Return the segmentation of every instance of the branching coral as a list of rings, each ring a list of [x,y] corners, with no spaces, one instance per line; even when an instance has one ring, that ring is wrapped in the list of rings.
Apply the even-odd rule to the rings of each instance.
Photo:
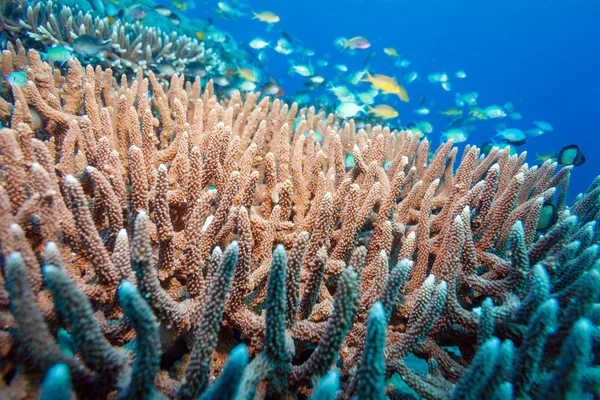
[[[600,322],[600,274],[598,258],[599,178],[569,208],[564,204],[570,171],[548,161],[538,169],[496,147],[484,156],[477,147],[467,146],[461,158],[451,143],[442,144],[429,159],[429,140],[411,132],[370,125],[357,131],[352,121],[340,125],[333,116],[252,94],[217,100],[210,81],[202,91],[176,83],[164,88],[152,77],[115,80],[110,70],[85,68],[73,59],[66,70],[50,68],[33,49],[18,62],[29,71],[25,88],[11,87],[15,99],[8,129],[0,130],[0,242],[4,265],[0,290],[2,397],[33,396],[41,386],[42,398],[56,398],[58,389],[72,390],[79,397],[146,398],[152,395],[173,398],[282,398],[286,396],[331,398],[565,398],[599,394],[597,326]],[[558,206],[558,221],[545,232],[535,230],[542,205],[550,202]],[[346,169],[343,154],[354,153],[356,166]],[[415,358],[426,361],[426,370],[415,366]],[[41,117],[41,125],[33,127],[34,113]],[[324,138],[315,142],[314,130]]]

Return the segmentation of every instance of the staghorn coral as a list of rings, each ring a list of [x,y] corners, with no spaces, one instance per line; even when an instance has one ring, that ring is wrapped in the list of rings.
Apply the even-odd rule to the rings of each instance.
[[[239,399],[296,397],[469,399],[484,398],[561,398],[599,395],[597,333],[600,287],[598,218],[600,178],[570,208],[563,204],[569,171],[547,161],[539,169],[497,147],[484,157],[476,147],[467,146],[460,160],[450,142],[440,146],[429,160],[429,140],[411,132],[370,126],[357,131],[352,121],[341,125],[333,116],[249,94],[218,101],[210,81],[202,92],[175,84],[167,88],[141,76],[117,81],[108,70],[85,68],[73,59],[66,69],[52,69],[31,49],[22,61],[30,72],[23,90],[12,87],[15,100],[8,128],[0,130],[0,243],[4,265],[0,290],[2,369],[0,392],[3,397],[31,397],[56,398],[56,388],[70,388],[78,398],[219,398],[223,395]],[[549,200],[560,206],[558,222],[544,233],[535,230],[541,206]],[[354,153],[357,166],[346,170],[342,155]],[[416,357],[427,362],[427,371],[416,370],[411,360]],[[312,141],[315,129],[323,134],[323,142]],[[34,126],[33,112],[41,116],[42,125]],[[142,101],[152,91],[153,101]]]

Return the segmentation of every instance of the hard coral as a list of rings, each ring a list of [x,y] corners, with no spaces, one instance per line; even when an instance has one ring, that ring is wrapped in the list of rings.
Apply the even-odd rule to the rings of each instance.
[[[73,59],[66,69],[52,69],[32,49],[26,56],[9,52],[3,56],[4,73],[26,68],[28,80],[22,89],[12,85],[13,110],[1,132],[0,241],[4,264],[0,288],[2,397],[33,396],[41,389],[42,398],[55,398],[60,390],[72,390],[78,397],[243,399],[297,397],[332,398],[566,398],[598,393],[597,331],[600,288],[598,233],[600,178],[570,208],[565,205],[570,170],[548,161],[538,168],[524,163],[525,154],[513,156],[495,147],[486,156],[476,147],[467,145],[459,162],[453,143],[444,143],[429,158],[430,142],[417,134],[372,125],[357,131],[353,121],[340,125],[332,115],[250,93],[217,101],[210,81],[202,90],[175,76],[166,89],[152,75],[116,80],[109,69],[85,67]],[[559,220],[545,232],[535,230],[542,205],[555,201]],[[416,370],[414,357],[427,361],[427,371]],[[344,166],[344,154],[354,153],[355,166]],[[34,127],[34,113],[42,123]],[[316,130],[324,140],[314,141]]]

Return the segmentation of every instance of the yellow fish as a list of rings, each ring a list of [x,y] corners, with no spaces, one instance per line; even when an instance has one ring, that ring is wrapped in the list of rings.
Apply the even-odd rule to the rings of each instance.
[[[200,31],[198,31],[196,32],[196,36],[199,40],[203,41],[205,40],[205,36],[204,32]]]
[[[367,78],[363,79],[362,82],[369,82],[372,84],[372,88],[381,90],[385,94],[394,94],[398,95],[401,101],[405,102],[409,102],[409,97],[407,92],[405,88],[398,84],[395,79],[385,75],[377,74],[373,76],[366,70]]]
[[[379,117],[385,119],[396,118],[399,114],[395,109],[388,105],[379,105],[375,107],[374,108],[370,107],[369,108],[368,114],[373,114],[377,117]]]
[[[253,82],[257,82],[259,80],[258,79],[255,73],[252,69],[248,68],[242,68],[238,67],[236,73],[241,76],[245,80]]]
[[[548,160],[555,160],[557,156],[556,153],[544,153],[540,155],[541,154],[536,153],[536,160],[534,161],[539,161],[543,163],[544,162]]]
[[[446,116],[459,116],[463,114],[463,110],[457,107],[451,107],[439,113]]]
[[[384,47],[384,52],[388,55],[395,58],[400,56],[396,49],[392,47],[386,47],[385,49]]]
[[[183,12],[187,10],[187,2],[173,1],[172,4],[174,7]]]
[[[114,24],[116,21],[117,20],[113,17],[109,17],[111,16],[107,17],[107,19],[110,25],[111,23],[111,25]]]
[[[276,23],[280,21],[280,17],[274,13],[269,11],[262,11],[264,12],[257,13],[253,13],[254,15],[253,19],[258,19],[259,21],[271,24]]]
[[[487,118],[487,117],[481,110],[477,108],[474,108],[470,110],[469,115],[478,120],[486,120]]]

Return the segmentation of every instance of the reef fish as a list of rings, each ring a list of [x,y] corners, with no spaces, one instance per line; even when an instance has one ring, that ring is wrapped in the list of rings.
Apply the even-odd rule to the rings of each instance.
[[[395,79],[385,75],[377,74],[373,76],[366,70],[367,78],[363,79],[362,82],[368,82],[372,84],[372,88],[381,90],[385,94],[397,94],[402,101],[407,102],[409,101],[409,97],[407,92],[405,88],[398,84]]]
[[[579,166],[585,163],[586,159],[583,153],[577,145],[570,145],[561,149],[557,157],[558,163],[562,165],[568,165]]]
[[[382,104],[375,107],[374,108],[370,107],[369,108],[368,114],[372,114],[376,116],[381,118],[386,119],[396,118],[399,114],[394,108],[388,105]]]
[[[73,47],[75,51],[81,55],[93,55],[97,54],[102,51],[107,49],[112,40],[111,39],[103,40],[90,35],[85,34],[78,37],[73,43]]]
[[[365,49],[369,48],[371,44],[370,43],[366,38],[359,36],[357,36],[343,42],[343,47],[345,48],[356,49]]]
[[[253,13],[254,15],[253,19],[258,19],[259,21],[267,23],[272,24],[276,23],[280,21],[280,17],[274,13],[270,11],[262,11],[264,12],[257,13]]]

